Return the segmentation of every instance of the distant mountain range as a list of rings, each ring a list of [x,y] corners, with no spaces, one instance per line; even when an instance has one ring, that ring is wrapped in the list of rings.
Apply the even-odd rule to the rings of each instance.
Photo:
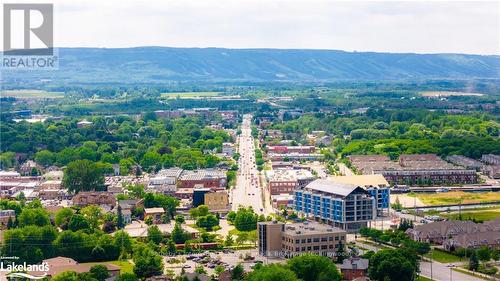
[[[18,72],[4,71],[3,76],[4,82],[21,81],[32,82],[41,79],[50,79],[62,84],[79,83],[158,83],[170,81],[191,81],[228,82],[248,81],[252,82],[279,81],[305,82],[347,80],[387,80],[410,79],[449,79],[500,78],[500,56],[487,56],[460,54],[435,54],[348,52],[332,50],[285,49],[240,49],[206,48],[139,47],[135,48],[106,49],[102,48],[59,48],[59,71],[28,71]]]

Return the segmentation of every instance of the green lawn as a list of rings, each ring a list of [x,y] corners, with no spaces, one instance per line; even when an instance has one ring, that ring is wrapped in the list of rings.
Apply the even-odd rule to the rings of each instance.
[[[430,258],[438,262],[445,263],[459,262],[461,261],[460,257],[457,256],[441,250],[435,249],[433,249],[433,250],[425,255],[425,257]]]
[[[97,262],[83,263],[84,264],[94,265],[101,264],[111,264],[116,265],[120,267],[120,272],[121,274],[126,273],[133,273],[133,266],[130,262],[126,261],[122,261],[116,260],[118,261]]]
[[[0,94],[1,97],[14,97],[20,99],[27,99],[46,98],[46,99],[63,98],[64,96],[64,92],[52,92],[41,90],[32,90],[27,89],[23,90],[9,90],[1,91]]]
[[[486,221],[495,219],[499,217],[500,217],[500,208],[488,211],[462,211],[462,219],[469,219],[467,218],[475,219],[481,221]],[[458,219],[459,215],[458,213],[454,213],[452,214],[442,214],[443,217],[453,219]]]
[[[442,193],[411,193],[407,196],[416,196],[420,201],[426,205],[430,206],[439,205],[444,205],[459,204],[460,202],[463,204],[469,204],[489,202],[496,202],[500,201],[500,193],[496,192],[473,192],[453,191]]]
[[[418,277],[417,281],[431,281],[434,280],[423,276],[418,276]]]

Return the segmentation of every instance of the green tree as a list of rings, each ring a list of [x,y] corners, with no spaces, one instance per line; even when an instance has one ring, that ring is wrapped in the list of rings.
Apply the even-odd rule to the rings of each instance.
[[[117,226],[119,229],[123,229],[125,225],[125,224],[123,216],[122,209],[120,205],[118,205],[117,210]]]
[[[98,280],[99,281],[105,281],[108,277],[109,279],[110,275],[106,266],[102,265],[95,265],[91,267],[89,272],[91,273],[92,277]]]
[[[91,226],[89,222],[83,215],[79,214],[76,214],[71,217],[71,218],[68,225],[68,229],[72,231],[85,230],[89,231]]]
[[[63,208],[57,212],[55,216],[55,222],[56,226],[60,227],[61,229],[66,230],[68,227],[69,222],[74,214],[72,210],[69,208]]]
[[[244,268],[240,262],[239,264],[234,267],[232,271],[231,276],[232,280],[243,280],[244,276],[245,273]]]
[[[48,150],[41,150],[35,154],[35,162],[45,167],[47,167],[53,164],[55,160],[55,156],[54,153],[53,153]]]
[[[198,217],[196,221],[196,225],[199,227],[204,228],[209,231],[211,231],[213,228],[214,227],[219,225],[219,220],[215,215],[211,214],[207,215]]]
[[[190,239],[190,234],[184,231],[179,223],[175,223],[174,228],[172,231],[171,236],[172,240],[177,244],[184,244],[186,240]]]
[[[291,270],[297,275],[297,277],[304,281],[338,281],[341,279],[341,275],[332,261],[327,257],[310,254],[307,254],[294,257],[288,261],[288,265]]]
[[[144,245],[138,245],[134,251],[133,258],[134,264],[134,268],[133,270],[136,276],[140,278],[147,278],[153,276],[162,274],[163,270],[163,264],[162,257],[146,246]]]
[[[102,213],[101,208],[95,205],[90,205],[81,209],[80,212],[85,218],[88,222],[91,228],[95,229],[99,228],[100,221],[102,217]]]
[[[176,245],[172,239],[169,239],[167,243],[167,252],[170,254],[175,254],[177,252]]]
[[[492,252],[488,247],[484,246],[477,250],[477,256],[480,261],[486,262],[490,260],[491,258],[491,252]]]
[[[473,250],[469,258],[469,270],[477,271],[477,270],[479,266],[479,262],[477,254],[475,250]]]
[[[248,208],[239,208],[237,212],[236,213],[234,220],[234,224],[237,230],[242,231],[246,231],[255,230],[257,227],[257,216],[250,207]]]
[[[70,192],[77,193],[81,191],[88,191],[103,190],[104,186],[104,177],[102,172],[96,164],[88,160],[77,160],[68,164],[65,170],[63,180],[63,184]]]
[[[232,235],[230,234],[229,233],[226,237],[225,242],[224,241],[225,246],[229,247],[234,245],[234,240]]]
[[[376,253],[371,257],[368,272],[369,277],[373,280],[382,281],[409,281],[413,280],[413,277],[418,268],[418,261],[416,253],[408,249],[383,249]]]
[[[185,223],[185,219],[183,215],[176,215],[175,218],[175,222],[181,224]]]
[[[50,219],[48,214],[46,210],[42,208],[24,208],[21,213],[17,219],[18,223],[20,227],[31,225],[42,226],[50,225]]]
[[[300,281],[294,272],[286,267],[282,265],[276,264],[267,265],[263,266],[256,270],[250,273],[245,277],[245,281],[260,281],[264,280],[269,281]]]
[[[159,226],[153,225],[148,228],[147,236],[148,240],[156,244],[159,244],[163,239],[163,234],[158,227]]]
[[[124,274],[120,274],[120,276],[114,281],[139,281],[139,280],[135,274],[129,273],[122,273]]]

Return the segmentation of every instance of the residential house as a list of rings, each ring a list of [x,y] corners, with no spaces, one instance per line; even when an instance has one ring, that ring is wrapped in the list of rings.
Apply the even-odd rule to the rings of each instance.
[[[73,195],[72,201],[75,206],[84,207],[91,205],[97,205],[111,209],[116,205],[116,200],[115,196],[111,193],[107,192],[80,192],[74,196]]]
[[[354,279],[367,276],[367,273],[369,264],[369,260],[367,259],[360,258],[356,257],[352,257],[354,258],[345,259],[341,265],[339,265],[342,275],[342,280],[354,280]]]
[[[149,216],[152,217],[153,221],[154,224],[158,224],[162,222],[162,215],[165,214],[165,210],[164,209],[160,207],[155,207],[157,208],[145,208],[144,212],[144,216],[145,218]]]
[[[58,256],[54,258],[48,259],[43,260],[42,262],[47,263],[49,267],[49,271],[47,272],[27,272],[33,275],[38,276],[42,275],[46,273],[49,279],[63,272],[68,271],[73,271],[78,273],[89,272],[91,268],[94,264],[87,263],[81,264],[71,258]],[[120,273],[120,267],[112,264],[104,263],[103,265],[107,268],[110,278],[114,279],[118,277]]]

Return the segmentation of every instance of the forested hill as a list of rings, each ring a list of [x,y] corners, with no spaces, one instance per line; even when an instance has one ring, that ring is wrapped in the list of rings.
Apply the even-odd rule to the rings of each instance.
[[[332,50],[268,49],[181,48],[155,47],[140,47],[136,48],[109,49],[97,48],[59,48],[60,65],[58,71],[4,72],[4,82],[24,80],[32,82],[38,79],[51,79],[60,83],[99,83],[103,82],[130,83],[160,83],[166,81],[292,81],[296,82],[319,81],[330,81],[351,79],[362,80],[425,79],[452,79],[499,78],[500,68],[500,56],[487,56],[456,54],[406,54],[362,52],[348,52]]]

